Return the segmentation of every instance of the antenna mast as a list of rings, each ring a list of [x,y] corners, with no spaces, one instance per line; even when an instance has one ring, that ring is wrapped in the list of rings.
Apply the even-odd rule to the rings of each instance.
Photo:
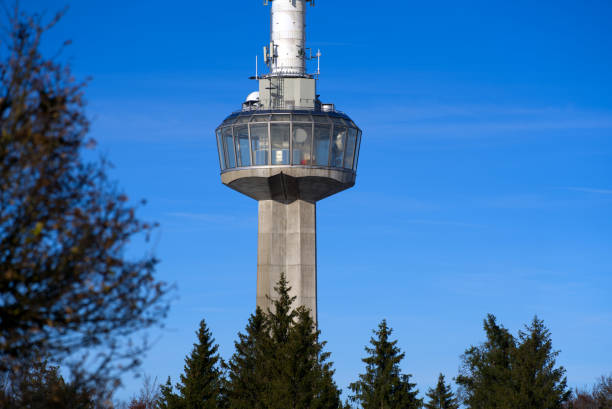
[[[309,77],[306,73],[305,24],[306,2],[314,6],[314,0],[264,0],[264,5],[271,3],[271,20],[270,45],[264,48],[264,60],[270,69],[270,76],[287,77]]]

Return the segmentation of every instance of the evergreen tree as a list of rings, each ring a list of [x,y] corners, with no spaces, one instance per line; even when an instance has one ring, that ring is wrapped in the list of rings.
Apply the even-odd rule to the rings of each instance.
[[[445,378],[443,374],[440,374],[437,385],[435,389],[430,388],[427,394],[429,400],[424,406],[428,409],[458,409],[459,405],[450,386],[445,383]]]
[[[228,375],[226,390],[229,407],[233,409],[256,409],[263,408],[261,402],[263,390],[267,387],[262,366],[264,358],[262,354],[262,344],[268,335],[266,317],[261,309],[257,308],[255,314],[251,315],[246,328],[245,334],[238,333],[239,341],[234,343],[236,351],[227,365]]]
[[[462,357],[462,366],[460,374],[455,381],[461,388],[461,393],[464,403],[471,409],[516,409],[512,406],[511,363],[512,354],[515,347],[515,339],[504,327],[497,324],[496,316],[489,314],[484,322],[484,328],[487,338],[484,344],[468,348]]]
[[[402,374],[399,365],[405,355],[397,346],[397,340],[391,341],[392,329],[387,326],[387,321],[383,320],[379,325],[378,330],[373,331],[375,335],[370,341],[371,347],[364,347],[369,356],[361,360],[366,364],[366,374],[360,374],[357,382],[352,383],[349,387],[354,393],[350,398],[352,402],[358,402],[365,409],[407,409],[418,408],[422,407],[422,401],[417,398],[418,390],[413,388],[417,385],[410,382],[411,375]]]
[[[255,408],[286,409],[335,409],[342,408],[339,391],[333,380],[332,364],[328,362],[329,354],[323,351],[324,343],[318,340],[320,335],[308,310],[303,307],[291,308],[296,298],[289,296],[290,290],[284,273],[275,289],[277,297],[273,304],[273,308],[265,313],[259,310],[250,319],[244,335],[240,334],[236,347],[236,351],[228,364],[229,376],[227,388],[228,402],[232,409]]]
[[[515,391],[515,407],[530,409],[558,409],[562,407],[563,402],[567,401],[572,394],[567,387],[567,382],[565,376],[565,369],[561,367],[556,368],[556,358],[560,352],[553,350],[550,332],[544,325],[543,321],[535,317],[530,325],[525,327],[526,331],[519,331],[517,347],[514,351],[512,374]]]
[[[323,351],[326,342],[319,342],[320,331],[317,330],[309,310],[302,306],[296,309],[297,321],[290,331],[284,355],[290,358],[290,365],[284,366],[288,370],[286,375],[290,382],[292,399],[295,408],[321,408],[341,408],[340,392],[333,380],[334,371],[331,362],[328,361],[330,354]]]
[[[224,402],[222,390],[222,383],[221,360],[218,354],[218,345],[214,344],[214,339],[204,320],[202,320],[197,335],[198,340],[191,353],[185,360],[184,373],[180,378],[180,382],[176,385],[178,393],[174,392],[169,378],[167,384],[161,387],[161,395],[159,406],[165,409],[216,409],[222,407]]]
[[[171,378],[168,377],[166,384],[160,386],[160,395],[157,401],[157,409],[184,409],[184,402],[179,395],[175,393],[171,382]]]
[[[470,347],[463,356],[463,367],[456,381],[460,385],[465,404],[471,409],[561,409],[571,394],[566,387],[565,368],[555,366],[558,353],[552,349],[551,335],[541,320],[536,317],[525,331],[520,331],[516,339],[506,329],[496,323],[496,318],[490,314],[483,325],[488,339],[483,345]]]

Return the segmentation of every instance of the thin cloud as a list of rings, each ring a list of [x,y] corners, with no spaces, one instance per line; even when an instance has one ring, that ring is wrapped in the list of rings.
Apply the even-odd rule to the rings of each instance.
[[[409,220],[406,220],[405,223],[410,224],[428,225],[439,226],[450,226],[459,227],[476,228],[485,227],[482,225],[476,224],[463,222],[447,221],[434,220],[418,219],[413,219]]]
[[[210,223],[218,223],[222,224],[235,223],[242,220],[234,216],[220,214],[206,213],[177,212],[170,212],[165,214],[167,216],[180,219],[186,219],[190,221],[194,221]]]
[[[362,124],[370,134],[393,135],[401,134],[420,135],[440,135],[453,138],[469,136],[494,135],[498,133],[519,132],[535,133],[548,131],[571,130],[593,130],[612,129],[612,112],[593,112],[561,107],[532,107],[485,105],[410,105],[380,106],[363,114],[369,123]]]
[[[589,193],[608,195],[612,195],[612,189],[589,188],[587,187],[567,187],[566,190]]]

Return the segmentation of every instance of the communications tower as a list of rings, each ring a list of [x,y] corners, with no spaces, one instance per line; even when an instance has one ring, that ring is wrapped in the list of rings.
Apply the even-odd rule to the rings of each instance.
[[[318,72],[309,75],[306,70],[306,60],[321,57],[320,51],[313,58],[311,50],[305,47],[305,16],[307,3],[314,7],[315,0],[264,0],[264,5],[271,5],[270,44],[264,47],[264,61],[269,69],[268,73],[254,78],[259,83],[259,90],[248,95],[240,110],[229,115],[216,130],[222,182],[229,187],[258,201],[257,305],[265,311],[269,306],[269,298],[275,298],[274,287],[284,272],[298,304],[303,305],[312,311],[313,318],[317,321],[316,202],[320,200],[354,186],[362,131],[346,114],[335,109],[333,104],[321,102],[317,93]]]

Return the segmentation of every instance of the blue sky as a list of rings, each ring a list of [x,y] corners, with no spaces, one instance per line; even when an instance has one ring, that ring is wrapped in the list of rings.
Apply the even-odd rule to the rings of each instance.
[[[612,106],[612,4],[608,1],[484,1],[388,2],[390,9],[378,7],[376,1],[320,1],[308,11],[308,45],[323,52],[319,94],[350,115],[365,131],[355,188],[318,203],[319,322],[337,371],[336,380],[344,390],[362,369],[363,348],[380,319],[387,318],[407,355],[402,368],[413,376],[422,392],[435,383],[439,372],[455,377],[463,350],[483,340],[482,319],[491,312],[514,333],[537,314],[550,329],[571,386],[584,386],[612,369]],[[221,185],[213,130],[257,85],[247,78],[254,74],[255,57],[268,40],[268,10],[258,1],[241,2],[74,0],[66,17],[48,37],[44,47],[51,52],[66,38],[74,42],[64,53],[78,78],[93,77],[87,89],[88,111],[99,150],[115,164],[112,174],[132,199],[147,198],[141,217],[161,223],[152,245],[161,261],[158,277],[176,284],[175,300],[164,330],[150,333],[156,341],[141,370],[163,382],[169,374],[176,379],[191,348],[199,320],[206,318],[225,357],[230,357],[237,332],[243,329],[255,303],[257,220],[257,203]],[[60,0],[27,0],[22,3],[27,9],[55,11],[68,3]],[[124,397],[138,390],[140,382],[126,375]]]

